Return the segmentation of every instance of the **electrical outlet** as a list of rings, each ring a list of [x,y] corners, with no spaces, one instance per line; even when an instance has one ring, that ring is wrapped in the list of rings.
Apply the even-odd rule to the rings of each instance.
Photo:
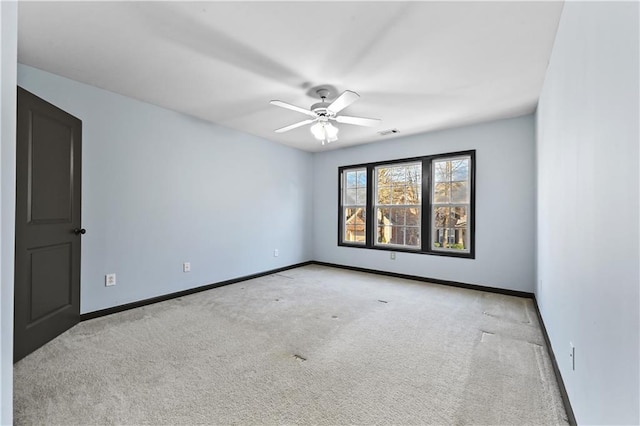
[[[572,371],[575,371],[575,348],[572,342],[569,342],[570,350],[569,355],[571,363],[572,369]]]
[[[116,274],[114,273],[110,273],[112,274],[106,274],[105,277],[105,286],[115,286],[116,284]]]
[[[278,249],[274,249],[273,255],[274,257],[278,257],[279,255],[279,251]]]
[[[184,262],[183,265],[183,272],[189,272],[191,271],[191,267],[190,262]]]
[[[396,254],[395,252],[391,252],[390,254],[390,258],[391,260],[395,260],[396,258]]]

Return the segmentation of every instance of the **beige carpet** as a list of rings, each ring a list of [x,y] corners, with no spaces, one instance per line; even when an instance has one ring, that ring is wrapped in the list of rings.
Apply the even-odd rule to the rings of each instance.
[[[15,365],[15,424],[61,424],[501,424],[566,424],[566,416],[531,300],[312,265],[81,323]]]

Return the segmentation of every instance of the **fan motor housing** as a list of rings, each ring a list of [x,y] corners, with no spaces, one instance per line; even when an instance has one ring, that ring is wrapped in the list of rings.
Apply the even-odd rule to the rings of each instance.
[[[309,108],[319,116],[331,116],[335,115],[335,114],[331,112],[326,108],[331,104],[328,102],[321,102],[314,104]]]

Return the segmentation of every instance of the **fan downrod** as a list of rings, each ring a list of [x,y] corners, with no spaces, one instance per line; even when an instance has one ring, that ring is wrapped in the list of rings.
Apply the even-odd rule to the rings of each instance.
[[[316,94],[322,101],[314,104],[309,108],[316,113],[321,117],[328,117],[336,114],[331,114],[326,108],[331,104],[326,100],[332,92],[326,87],[321,87],[314,90]]]

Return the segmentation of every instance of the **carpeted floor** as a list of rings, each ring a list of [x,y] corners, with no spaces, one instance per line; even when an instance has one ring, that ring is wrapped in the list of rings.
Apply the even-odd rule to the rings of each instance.
[[[311,265],[84,322],[17,363],[14,368],[14,416],[16,425],[91,424],[524,424],[566,424],[566,416],[531,300]]]

